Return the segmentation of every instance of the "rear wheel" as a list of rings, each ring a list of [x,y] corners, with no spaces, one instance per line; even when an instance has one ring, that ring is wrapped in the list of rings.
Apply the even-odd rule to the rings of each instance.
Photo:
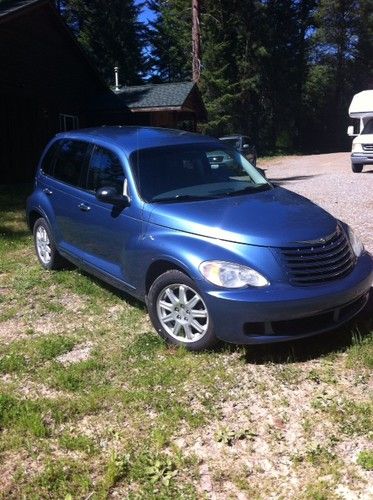
[[[35,223],[33,229],[34,242],[36,254],[42,267],[48,270],[60,269],[64,265],[65,261],[62,256],[58,252],[54,240],[52,232],[47,221],[43,218],[39,218]]]
[[[353,164],[352,162],[352,170],[354,173],[358,173],[362,172],[363,168],[363,164]]]
[[[217,339],[213,332],[212,320],[206,304],[194,281],[178,270],[170,270],[158,277],[152,285],[149,292],[147,304],[150,318],[159,335],[169,343],[175,345],[183,345],[189,350],[197,351],[206,349],[217,343]]]

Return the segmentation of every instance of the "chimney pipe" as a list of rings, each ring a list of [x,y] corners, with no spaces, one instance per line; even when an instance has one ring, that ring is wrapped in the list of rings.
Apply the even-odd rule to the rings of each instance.
[[[116,66],[114,67],[115,79],[115,91],[119,91],[120,90],[119,83],[119,76],[118,72],[119,70],[118,66]]]

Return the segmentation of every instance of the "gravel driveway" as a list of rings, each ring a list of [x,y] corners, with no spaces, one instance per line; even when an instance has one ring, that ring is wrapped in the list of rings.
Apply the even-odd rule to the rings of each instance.
[[[281,157],[277,159],[259,161],[258,166],[265,169],[268,178],[283,187],[305,196],[331,213],[337,218],[349,223],[361,238],[367,250],[373,253],[373,166],[365,166],[362,173],[354,174],[351,170],[349,153],[334,153],[318,155]]]

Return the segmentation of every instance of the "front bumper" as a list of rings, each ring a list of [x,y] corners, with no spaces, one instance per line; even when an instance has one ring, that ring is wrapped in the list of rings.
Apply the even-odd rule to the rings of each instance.
[[[219,290],[205,290],[205,301],[210,311],[216,336],[224,341],[239,344],[261,344],[293,340],[306,337],[333,329],[347,322],[363,309],[368,299],[369,291],[373,281],[373,260],[369,253],[365,253],[358,260],[352,272],[342,279],[333,281],[322,285],[301,287],[283,283],[272,284],[268,287],[261,289]]]
[[[373,164],[373,153],[369,153],[361,152],[359,153],[352,153],[351,156],[351,160],[352,164],[362,164],[364,165],[369,164]]]

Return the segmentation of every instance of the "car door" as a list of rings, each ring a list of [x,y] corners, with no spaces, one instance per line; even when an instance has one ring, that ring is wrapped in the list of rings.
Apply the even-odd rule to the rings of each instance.
[[[118,194],[124,194],[127,184],[124,167],[118,154],[109,148],[95,145],[91,153],[85,182],[83,186],[85,190],[81,193],[80,201],[82,205],[80,216],[81,247],[83,260],[88,266],[114,278],[131,287],[133,285],[129,282],[127,262],[132,252],[136,251],[136,244],[141,233],[142,224],[141,217],[134,206],[119,206],[103,202],[97,199],[95,194],[98,189],[104,187],[114,187]]]
[[[86,166],[91,148],[90,144],[84,141],[73,139],[63,139],[58,142],[58,151],[55,153],[53,162],[48,169],[42,171],[41,182],[44,187],[43,192],[47,198],[52,209],[51,213],[53,218],[53,232],[58,247],[61,253],[65,253],[74,260],[79,260],[82,236],[79,221],[81,198],[81,183],[83,172],[86,172]]]

